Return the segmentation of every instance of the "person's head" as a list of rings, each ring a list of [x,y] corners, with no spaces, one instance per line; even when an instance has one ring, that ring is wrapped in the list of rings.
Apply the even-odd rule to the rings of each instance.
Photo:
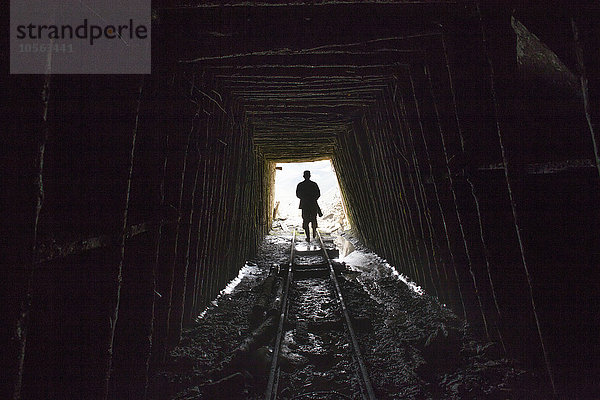
[[[311,176],[311,175],[310,171],[306,170],[305,172],[304,170],[303,178],[304,176],[305,180],[309,180]]]

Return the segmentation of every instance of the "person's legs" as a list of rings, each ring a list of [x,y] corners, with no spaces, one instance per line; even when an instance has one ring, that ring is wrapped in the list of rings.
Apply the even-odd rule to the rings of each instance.
[[[306,209],[302,209],[303,227],[306,237],[306,241],[310,241],[310,232],[309,230],[310,216]]]
[[[306,237],[306,241],[310,241],[310,237],[309,222],[311,222],[307,219],[304,219],[303,222],[303,228],[305,232]]]
[[[303,224],[303,228],[305,232],[307,241],[310,241],[310,224],[312,224],[313,237],[316,238],[317,236],[317,232],[316,230],[317,226],[316,215],[315,210],[307,209],[303,209],[302,212]]]

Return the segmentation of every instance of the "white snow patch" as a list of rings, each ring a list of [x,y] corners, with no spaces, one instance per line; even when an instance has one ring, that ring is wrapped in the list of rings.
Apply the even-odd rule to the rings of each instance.
[[[244,277],[251,275],[260,275],[260,270],[256,264],[252,263],[246,262],[244,266],[240,269],[238,275],[228,283],[226,287],[222,289],[215,299],[196,317],[196,321],[202,319],[206,314],[210,307],[218,307],[218,301],[222,296],[231,294]]]
[[[387,263],[385,263],[386,266],[392,269],[392,273],[393,275],[398,277],[398,279],[402,281],[415,293],[421,296],[424,295],[424,290],[418,285],[414,282],[410,280],[407,276],[403,274],[398,272],[394,267]]]
[[[196,321],[198,321],[205,317],[205,316],[207,312],[209,307],[208,306],[196,317]]]
[[[375,261],[377,256],[373,254],[365,253],[359,250],[356,250],[343,257],[338,260],[345,263],[350,266],[361,267],[365,267],[370,264],[371,264]]]

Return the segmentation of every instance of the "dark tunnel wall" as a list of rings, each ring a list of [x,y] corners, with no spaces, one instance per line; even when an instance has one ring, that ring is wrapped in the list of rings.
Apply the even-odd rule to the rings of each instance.
[[[269,229],[273,199],[274,162],[332,157],[352,225],[365,243],[465,319],[481,335],[500,342],[507,353],[543,374],[561,398],[598,398],[599,319],[600,161],[598,154],[598,27],[588,9],[527,8],[482,2],[415,4],[402,6],[349,4],[303,7],[215,7],[204,10],[165,11],[153,29],[159,43],[151,76],[10,76],[11,118],[6,132],[8,152],[6,222],[9,251],[1,290],[6,310],[3,336],[9,345],[1,398],[145,398],[151,375],[196,316],[237,273]],[[549,51],[557,54],[573,75],[567,83],[547,64]],[[241,20],[246,40],[229,33]],[[186,62],[197,56],[237,56]],[[331,23],[337,17],[349,23]]]
[[[33,256],[27,255],[32,241],[19,242],[24,234],[14,237],[24,256],[14,257],[15,269],[5,288],[9,309],[24,313],[11,315],[23,327],[12,339],[13,358],[24,354],[22,367],[14,363],[8,385],[18,385],[22,378],[21,398],[104,398],[142,398],[148,384],[148,370],[163,359],[167,350],[179,341],[183,324],[189,324],[234,276],[254,251],[270,225],[274,166],[255,154],[243,119],[235,116],[236,110],[204,94],[198,77],[173,74],[148,77],[105,76],[101,77],[54,76],[43,79],[14,79],[23,94],[12,106],[23,123],[15,128],[14,146],[30,145],[17,173],[37,184],[21,195],[24,201],[11,207],[24,209],[10,215],[11,227],[37,230]],[[30,203],[38,197],[39,217]],[[4,393],[15,389],[9,386]]]
[[[333,160],[351,221],[365,243],[453,309],[489,339],[500,341],[509,354],[541,372],[562,398],[592,398],[598,392],[587,373],[597,374],[597,345],[592,326],[598,326],[598,286],[584,277],[597,276],[600,185],[594,160],[594,145],[584,121],[581,93],[564,93],[565,82],[552,82],[543,76],[534,82],[517,62],[516,32],[510,25],[511,16],[496,9],[493,14],[482,13],[483,25],[451,25],[428,46],[425,63],[413,62],[403,79],[398,79],[337,143]],[[482,56],[474,63],[473,54]],[[566,22],[564,16],[553,21]]]

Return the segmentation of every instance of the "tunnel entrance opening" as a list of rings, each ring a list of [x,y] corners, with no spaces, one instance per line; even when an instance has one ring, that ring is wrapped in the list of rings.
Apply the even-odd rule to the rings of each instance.
[[[311,171],[311,180],[319,185],[321,196],[318,201],[324,217],[318,218],[319,229],[325,232],[335,234],[351,228],[350,224],[346,214],[346,209],[341,194],[337,177],[331,162],[328,158],[327,160],[308,162],[297,162],[277,163],[277,167],[275,179],[275,197],[273,215],[273,229],[286,232],[291,230],[295,227],[300,228],[302,224],[301,212],[298,207],[299,201],[296,195],[296,185],[303,180],[303,172],[307,170]]]

